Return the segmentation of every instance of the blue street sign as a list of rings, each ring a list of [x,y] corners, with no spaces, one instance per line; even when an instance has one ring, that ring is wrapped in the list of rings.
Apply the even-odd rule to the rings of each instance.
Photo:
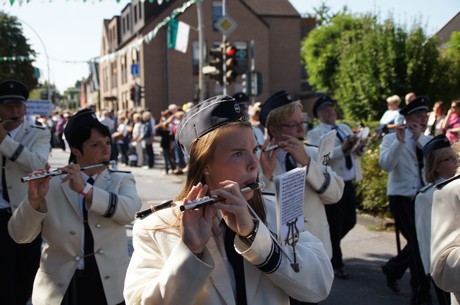
[[[134,77],[135,76],[139,75],[139,64],[135,63],[137,64],[132,64],[131,67],[131,73]]]

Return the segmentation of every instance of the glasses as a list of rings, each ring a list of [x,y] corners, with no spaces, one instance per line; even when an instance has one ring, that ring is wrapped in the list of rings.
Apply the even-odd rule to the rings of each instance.
[[[457,162],[457,158],[456,158],[452,156],[450,157],[449,157],[445,159],[438,161],[441,162]]]
[[[282,124],[279,126],[285,127],[291,129],[299,129],[297,128],[302,127],[307,124],[309,123],[307,121],[303,121],[299,123],[298,122],[289,124]]]

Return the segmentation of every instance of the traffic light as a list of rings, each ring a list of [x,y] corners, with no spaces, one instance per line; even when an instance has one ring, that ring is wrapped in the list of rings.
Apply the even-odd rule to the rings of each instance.
[[[225,51],[226,79],[227,83],[231,83],[235,80],[238,75],[237,71],[236,70],[237,62],[236,58],[237,48],[229,43],[225,43]]]
[[[211,49],[209,53],[210,54],[212,58],[209,63],[209,66],[203,68],[203,73],[209,75],[211,79],[213,79],[222,84],[223,82],[223,67],[224,57],[222,45]]]
[[[245,73],[243,74],[242,75],[242,92],[249,96],[251,96],[252,92],[251,91],[252,84],[251,83],[251,74],[249,73]]]
[[[135,99],[136,92],[135,91],[135,87],[132,85],[130,88],[130,100],[134,101]]]

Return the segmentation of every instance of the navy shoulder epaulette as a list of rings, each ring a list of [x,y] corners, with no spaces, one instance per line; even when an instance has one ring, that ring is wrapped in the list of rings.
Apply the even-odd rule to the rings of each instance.
[[[435,186],[437,189],[441,189],[448,184],[453,181],[459,178],[460,178],[460,174],[456,175],[442,182],[435,185]]]
[[[29,125],[33,128],[37,128],[42,130],[46,130],[48,128],[46,126],[38,125],[32,124],[34,125]]]
[[[419,193],[423,193],[427,191],[429,189],[434,186],[434,183],[431,182],[429,183],[420,189]]]
[[[109,169],[109,172],[116,173],[117,172],[121,173],[125,173],[129,174],[133,172],[129,171],[125,171],[119,170]]]

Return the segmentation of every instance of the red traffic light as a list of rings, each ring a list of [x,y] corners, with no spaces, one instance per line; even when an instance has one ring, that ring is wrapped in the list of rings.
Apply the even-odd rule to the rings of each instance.
[[[237,50],[235,46],[229,45],[231,46],[227,46],[226,51],[226,56],[229,57],[234,57],[236,54]]]

